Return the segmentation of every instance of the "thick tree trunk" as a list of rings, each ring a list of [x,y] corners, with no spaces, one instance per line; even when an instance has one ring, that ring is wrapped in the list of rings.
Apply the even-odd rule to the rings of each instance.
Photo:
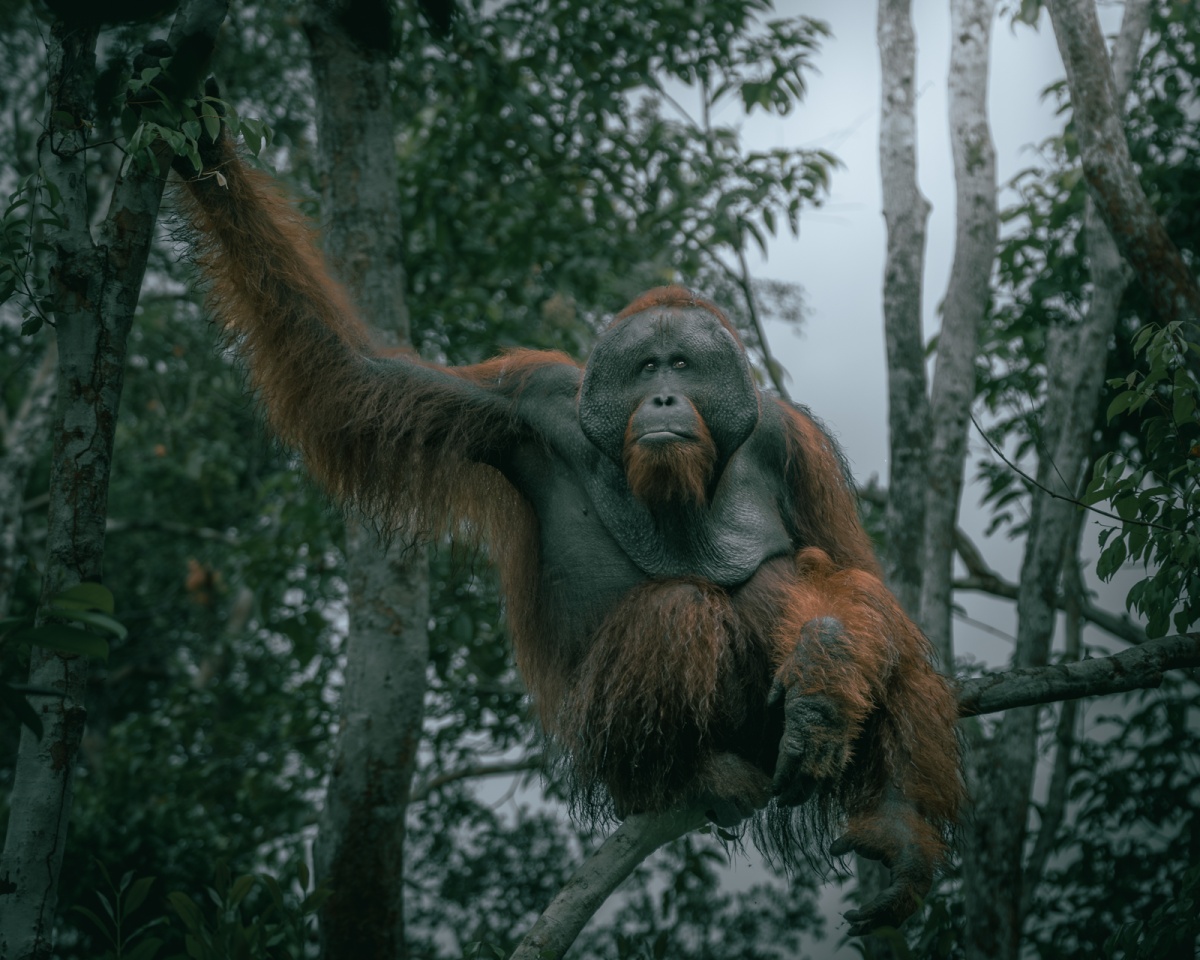
[[[1048,330],[1046,365],[1047,394],[1042,416],[1042,443],[1037,478],[1040,489],[1031,490],[1031,513],[1018,592],[1018,630],[1012,665],[1018,669],[1046,666],[1059,607],[1058,585],[1067,551],[1076,549],[1077,507],[1071,501],[1053,498],[1046,490],[1069,498],[1078,495],[1101,401],[1105,361],[1129,274],[1112,238],[1090,203],[1084,216],[1093,289],[1084,322]],[[964,852],[964,885],[968,958],[1017,960],[1026,907],[1041,876],[1025,864],[1026,835],[1038,748],[1038,709],[1024,708],[1008,711],[990,741],[978,736],[973,751],[974,830]],[[1117,88],[1122,103],[1132,81],[1132,69],[1148,20],[1147,2],[1129,2],[1114,59],[1120,66]]]
[[[114,435],[123,382],[126,345],[161,202],[164,177],[126,168],[116,181],[106,217],[94,242],[90,229],[85,160],[95,78],[96,29],[70,26],[58,19],[51,26],[47,60],[49,91],[45,130],[39,141],[39,161],[61,196],[55,222],[46,225],[45,238],[51,245],[51,294],[58,348],[57,401],[52,427],[53,447],[50,473],[46,567],[41,596],[43,604],[76,582],[101,581],[107,497]],[[45,727],[39,740],[29,729],[22,730],[3,856],[0,860],[0,956],[13,960],[51,956],[58,881],[72,803],[74,775],[85,721],[86,659],[35,647],[31,653],[30,686],[57,690],[59,695],[34,702]],[[196,41],[205,58],[225,11],[225,0],[192,0],[180,10],[170,37],[176,48],[186,40]]]
[[[986,310],[997,238],[996,181],[994,154],[987,117],[987,83],[991,32],[996,0],[951,0],[950,122],[956,181],[956,243],[951,275],[943,307],[931,399],[931,444],[928,460],[924,566],[920,621],[943,663],[952,665],[951,617],[952,577],[956,524],[963,480],[970,411],[975,392],[975,364],[979,326]]]
[[[322,956],[333,959],[375,957],[387,960],[404,956],[403,882],[405,818],[422,726],[425,677],[428,655],[428,569],[425,550],[384,549],[370,528],[352,519],[348,524],[345,548],[350,592],[346,671],[337,748],[315,854],[318,877],[334,891],[320,913]],[[306,19],[317,93],[319,151],[322,164],[326,249],[336,270],[365,316],[388,346],[408,343],[394,127],[388,69],[391,6],[383,0],[312,0]]]

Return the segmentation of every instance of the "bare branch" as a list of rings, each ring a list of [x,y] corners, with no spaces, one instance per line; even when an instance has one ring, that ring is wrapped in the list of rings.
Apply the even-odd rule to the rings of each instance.
[[[542,754],[534,754],[515,760],[473,764],[432,777],[424,783],[413,788],[410,795],[410,802],[420,802],[426,800],[432,792],[451,783],[465,780],[540,770],[544,764]]]
[[[1126,616],[1112,613],[1089,602],[1082,602],[1081,607],[1081,615],[1090,623],[1117,638],[1133,645],[1138,645],[1146,642],[1145,631]],[[954,589],[984,593],[992,596],[1015,601],[1019,592],[1016,584],[994,575],[989,577],[970,576],[963,578],[957,578],[953,583]],[[1058,609],[1063,609],[1060,601]]]
[[[654,814],[638,814],[628,817],[587,860],[556,896],[511,956],[511,960],[557,960],[566,952],[587,922],[615,889],[640,863],[661,846],[703,825],[708,820],[700,808],[685,808]]]
[[[965,717],[997,712],[1013,708],[1160,686],[1165,670],[1200,668],[1200,634],[1186,634],[1157,639],[1107,658],[1091,659],[1065,664],[1011,670],[1004,673],[963,681],[959,688],[960,716]]]
[[[1086,503],[1074,496],[1057,492],[1024,471],[1004,454],[985,432],[972,414],[971,421],[992,451],[1012,472],[1025,481],[1030,489],[1040,491],[1053,499],[1063,501],[1100,516],[1120,522],[1139,525],[1169,533],[1174,532],[1174,528],[1157,523],[1133,518],[1126,520],[1118,515]]]
[[[749,315],[758,340],[765,367],[778,394],[786,400],[791,400],[783,379],[783,369],[772,353],[757,305],[757,298],[752,285],[748,266],[743,248],[739,246],[736,251],[740,269],[734,276],[742,291]]]
[[[967,577],[956,579],[953,584],[955,590],[973,591],[1015,601],[1020,590],[1017,584],[1006,580],[993,570],[983,558],[981,553],[963,530],[957,529],[955,536],[955,549],[969,572]],[[1146,639],[1144,630],[1126,616],[1103,609],[1081,596],[1079,603],[1080,615],[1090,623],[1118,638],[1134,645],[1144,643]],[[1065,609],[1064,602],[1060,599],[1057,604],[1057,609]]]

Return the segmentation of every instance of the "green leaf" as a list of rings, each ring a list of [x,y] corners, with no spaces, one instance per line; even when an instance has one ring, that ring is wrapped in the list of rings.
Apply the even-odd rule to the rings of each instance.
[[[220,134],[221,122],[220,118],[212,104],[208,103],[201,104],[201,118],[206,132],[210,139],[215,142]]]
[[[105,640],[86,631],[60,624],[46,624],[16,631],[12,636],[14,640],[51,649],[61,653],[91,656],[100,659],[107,660],[109,653],[109,646]]]
[[[111,925],[102,920],[95,912],[86,907],[79,905],[75,905],[71,909],[83,916],[87,919],[96,927],[99,932],[103,933],[110,942],[112,942],[111,932],[110,934]]]
[[[142,877],[133,883],[122,901],[121,908],[122,919],[128,917],[142,905],[155,881],[155,877]]]
[[[167,898],[169,903],[181,919],[189,931],[195,932],[200,930],[203,924],[203,916],[200,910],[192,900],[183,892],[175,891],[168,894]]]
[[[140,118],[134,110],[127,106],[121,110],[120,121],[120,125],[121,131],[127,142],[137,128],[140,122]]]
[[[1150,323],[1143,327],[1137,333],[1134,337],[1132,343],[1132,348],[1135,353],[1139,353],[1143,352],[1149,340],[1162,330],[1157,324]]]
[[[30,729],[40,741],[43,734],[43,727],[40,716],[28,701],[23,692],[5,683],[0,683],[0,712],[8,713],[16,719],[19,724]]]
[[[1139,499],[1137,495],[1120,497],[1116,500],[1113,505],[1116,512],[1121,519],[1127,521],[1135,519],[1138,514],[1138,505]]]
[[[1127,553],[1124,541],[1116,538],[1102,553],[1097,563],[1097,575],[1104,580],[1110,579],[1125,561]]]
[[[1150,528],[1143,524],[1133,524],[1129,530],[1128,545],[1129,555],[1135,560],[1140,558],[1144,549],[1148,542],[1149,538]]]
[[[1138,394],[1133,391],[1124,391],[1116,396],[1110,404],[1107,411],[1106,417],[1108,421],[1112,421],[1117,415],[1124,412],[1130,408],[1134,401],[1138,398]]]
[[[149,937],[142,941],[132,948],[126,951],[124,955],[124,960],[153,960],[158,951],[162,946],[164,942],[161,938]]]
[[[21,336],[30,336],[38,332],[44,324],[44,318],[39,315],[29,315],[23,322],[20,329]]]
[[[1172,416],[1176,425],[1190,424],[1193,420],[1196,408],[1196,387],[1185,369],[1179,367],[1175,372],[1172,396]]]
[[[242,902],[255,886],[256,881],[254,875],[241,875],[233,883],[228,894],[227,900],[230,907],[236,906]]]
[[[104,614],[91,611],[79,610],[62,610],[52,606],[48,609],[55,616],[84,624],[102,632],[122,640],[127,637],[127,628],[117,620]]]
[[[81,582],[59,593],[51,600],[51,605],[60,610],[74,609],[95,611],[112,615],[115,611],[114,599],[110,590],[101,584],[93,582]]]

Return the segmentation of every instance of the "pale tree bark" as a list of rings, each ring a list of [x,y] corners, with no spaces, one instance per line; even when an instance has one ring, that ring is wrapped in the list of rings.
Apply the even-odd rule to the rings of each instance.
[[[1089,247],[1092,288],[1087,314],[1080,322],[1056,326],[1047,332],[1046,389],[1036,486],[1031,489],[1030,520],[1018,590],[1018,630],[1012,665],[1018,669],[1044,667],[1048,660],[1059,604],[1059,582],[1065,556],[1076,547],[1079,508],[1069,499],[1079,494],[1100,402],[1106,358],[1129,274],[1112,239],[1089,205],[1085,225]],[[1038,748],[1038,710],[1010,710],[989,739],[978,733],[972,746],[972,792],[977,801],[973,815],[977,829],[971,830],[963,851],[967,957],[1015,959],[1019,952],[1025,911],[1040,876],[1036,845],[1032,859],[1026,864],[1025,847]],[[1128,3],[1116,57],[1123,66],[1117,89],[1123,102],[1132,79],[1131,69],[1149,17],[1143,0]]]
[[[1167,670],[1200,668],[1200,633],[1160,638],[1114,656],[1046,667],[1016,670],[963,682],[958,689],[960,717],[971,717],[1033,704],[1042,704],[1160,686]],[[511,960],[559,960],[604,901],[641,862],[661,846],[703,825],[707,819],[701,808],[680,808],[659,813],[631,815],[585,862],[552,901],[511,956]]]
[[[45,238],[50,244],[51,301],[58,345],[57,398],[53,420],[43,604],[76,582],[101,581],[107,497],[114,434],[122,387],[126,345],[160,206],[164,179],[159,173],[124,168],[116,180],[107,213],[94,239],[90,225],[85,164],[95,76],[96,29],[70,25],[56,18],[49,30],[47,58],[48,94],[44,132],[39,139],[39,163],[61,196],[54,222],[45,225]],[[10,804],[10,817],[0,869],[0,956],[13,960],[51,956],[58,881],[72,802],[74,774],[85,721],[86,659],[35,647],[31,654],[30,687],[56,690],[57,697],[41,697],[33,704],[44,722],[41,739],[23,727]],[[186,43],[201,60],[186,58],[189,69],[203,65],[225,13],[226,0],[190,0],[180,9],[170,35],[176,51]]]
[[[1066,71],[1075,128],[1083,170],[1098,213],[1150,299],[1161,322],[1179,321],[1195,330],[1200,311],[1200,284],[1165,230],[1137,177],[1123,129],[1123,96],[1115,96],[1113,69],[1106,51],[1093,0],[1048,0],[1048,7]]]
[[[987,307],[998,229],[994,151],[987,118],[987,83],[991,32],[996,0],[951,0],[951,52],[949,76],[950,124],[956,183],[956,225],[955,252],[942,317],[932,389],[924,552],[924,571],[919,620],[943,663],[952,667],[951,617],[952,583],[955,531],[963,481],[970,409],[975,393],[975,366],[979,327]]]
[[[349,627],[337,746],[315,852],[318,879],[333,891],[320,916],[322,957],[331,958],[379,957],[389,960],[405,956],[403,897],[405,819],[422,725],[426,667],[428,660],[428,562],[424,549],[383,548],[371,527],[353,518],[348,521],[345,549],[349,584]],[[391,5],[384,0],[311,0],[305,20],[316,84],[319,151],[322,167],[326,249],[334,269],[383,343],[394,348],[408,343],[394,121],[388,69]]]
[[[918,188],[917,171],[916,81],[916,43],[909,0],[880,0],[877,12],[877,38],[881,67],[880,158],[883,212],[888,233],[883,285],[883,305],[888,381],[889,466],[883,559],[887,584],[912,617],[920,616],[929,412],[922,317],[922,295],[927,221],[931,206]],[[854,863],[862,902],[869,902],[891,882],[883,864],[858,856]],[[863,943],[871,957],[883,960],[894,955],[888,943],[874,940]]]
[[[888,584],[909,614],[918,615],[921,594],[929,419],[922,324],[922,288],[929,203],[921,193],[917,182],[916,78],[915,43],[910,0],[881,0],[878,7],[877,38],[881,61],[882,104],[880,126],[880,157],[883,209],[887,230],[887,248],[884,277],[883,302],[888,368],[890,448],[885,562]]]
[[[23,526],[24,493],[31,469],[42,452],[49,429],[55,396],[57,357],[57,341],[52,337],[47,340],[41,360],[33,372],[22,400],[10,421],[6,423],[0,447],[0,618],[8,614],[14,581],[18,571],[17,549]]]

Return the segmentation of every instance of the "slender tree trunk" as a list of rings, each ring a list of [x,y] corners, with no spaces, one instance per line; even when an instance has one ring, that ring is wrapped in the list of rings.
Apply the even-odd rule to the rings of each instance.
[[[881,65],[880,171],[887,244],[883,286],[883,305],[888,377],[889,471],[885,523],[884,565],[888,585],[911,616],[919,616],[922,579],[929,413],[922,319],[923,276],[929,203],[920,191],[917,179],[916,80],[916,43],[911,13],[911,0],[880,0],[877,13],[877,36]],[[865,903],[881,893],[891,880],[883,865],[860,856],[855,861],[860,896]],[[862,944],[874,960],[888,960],[895,952],[883,940],[869,939]]]
[[[114,435],[122,388],[126,345],[160,206],[164,177],[125,168],[115,183],[107,214],[95,241],[90,230],[85,161],[95,79],[96,30],[55,20],[50,29],[47,58],[49,91],[44,132],[39,139],[39,162],[60,195],[55,221],[45,227],[50,253],[51,296],[58,346],[57,401],[52,426],[53,448],[50,472],[46,567],[41,596],[43,605],[71,584],[101,580],[107,498]],[[0,860],[0,955],[9,960],[51,956],[58,881],[73,798],[74,774],[85,721],[86,659],[35,647],[31,653],[30,686],[57,690],[57,696],[34,702],[44,725],[42,738],[22,729],[3,856]],[[174,45],[196,40],[206,55],[225,12],[224,0],[192,0],[180,10],[170,36]]]
[[[1065,556],[1077,543],[1078,508],[1070,501],[1053,498],[1046,490],[1072,498],[1078,494],[1101,401],[1105,362],[1129,273],[1111,236],[1089,202],[1084,225],[1090,257],[1092,295],[1084,321],[1048,330],[1046,364],[1047,387],[1037,479],[1041,489],[1031,490],[1031,512],[1018,593],[1018,629],[1013,667],[1040,667],[1047,664],[1059,605],[1058,588]],[[974,829],[963,856],[968,958],[1015,960],[1019,953],[1025,911],[1041,873],[1037,844],[1028,865],[1025,861],[1026,834],[1038,751],[1038,709],[1024,708],[1008,711],[989,741],[978,735],[973,746]],[[1132,67],[1149,17],[1146,0],[1135,0],[1126,5],[1126,15],[1114,57],[1121,67],[1117,87],[1122,102],[1132,81]]]
[[[924,566],[920,621],[944,664],[953,665],[951,622],[952,576],[956,525],[962,489],[970,410],[975,394],[975,364],[979,327],[986,310],[997,238],[996,181],[994,154],[987,117],[987,80],[995,0],[951,0],[950,123],[956,182],[956,243],[951,275],[943,308],[931,397],[930,450],[928,460]]]
[[[428,656],[428,568],[425,550],[383,549],[371,528],[351,519],[346,533],[350,622],[339,735],[315,856],[319,877],[334,893],[321,912],[322,957],[346,960],[367,957],[389,960],[405,956],[403,898],[405,820],[423,719],[423,697]],[[312,0],[306,19],[317,91],[319,154],[322,162],[326,251],[366,318],[389,346],[408,344],[394,124],[389,78],[390,5],[384,0]]]
[[[911,16],[911,0],[880,0],[876,32],[881,59],[882,98],[880,147],[883,211],[887,227],[887,251],[884,276],[883,301],[888,364],[890,450],[885,563],[889,587],[912,616],[919,616],[923,566],[922,561],[926,506],[929,409],[922,324],[922,287],[929,203],[921,193],[917,181],[915,89],[916,83],[915,40]]]

